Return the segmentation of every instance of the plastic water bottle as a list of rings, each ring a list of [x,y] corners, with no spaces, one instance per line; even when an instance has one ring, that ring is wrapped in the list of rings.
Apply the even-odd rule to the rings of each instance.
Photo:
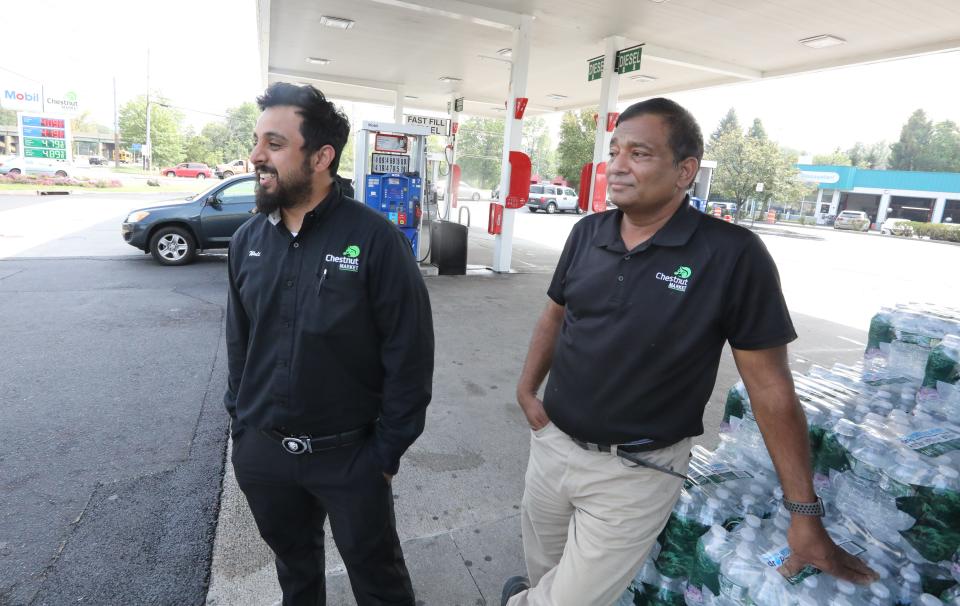
[[[685,599],[688,606],[705,603],[720,594],[719,579],[721,561],[733,552],[733,548],[729,534],[724,528],[718,525],[713,525],[708,532],[697,541],[693,567],[690,574],[685,595]]]
[[[757,606],[782,606],[790,604],[795,600],[794,595],[789,584],[779,572],[774,568],[769,568],[764,571],[762,583],[755,589],[750,591],[750,601]]]
[[[943,602],[937,597],[927,593],[922,593],[916,602],[921,606],[943,606]]]
[[[736,603],[745,606],[750,605],[749,589],[758,585],[762,579],[765,567],[758,561],[752,548],[752,541],[742,541],[737,547],[733,555],[723,560],[719,580],[719,586],[721,594]]]
[[[834,601],[835,604],[844,604],[844,606],[870,606],[870,604],[864,590],[850,582],[840,579],[836,580],[836,589],[838,594]]]
[[[880,580],[869,585],[869,595],[867,596],[867,602],[872,606],[894,606],[894,601],[890,589]]]
[[[896,580],[897,586],[897,590],[894,597],[898,606],[910,606],[915,603],[919,596],[922,592],[921,579],[919,574],[915,568],[908,566],[900,570],[899,574]]]

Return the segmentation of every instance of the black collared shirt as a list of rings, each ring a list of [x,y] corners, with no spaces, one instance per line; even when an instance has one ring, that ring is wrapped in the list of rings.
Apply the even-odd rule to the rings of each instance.
[[[229,246],[229,295],[226,331],[230,380],[224,401],[236,427],[282,431],[298,435],[326,436],[358,428],[378,420],[371,446],[384,472],[396,473],[401,455],[423,431],[426,407],[431,399],[434,346],[431,310],[427,291],[406,237],[391,223],[361,203],[342,196],[336,184],[327,198],[306,216],[296,238],[285,228],[277,213],[271,216],[255,215],[236,232]]]
[[[672,441],[703,433],[702,416],[715,382],[724,341],[739,349],[761,349],[783,345],[796,338],[774,263],[760,239],[747,229],[707,216],[685,203],[651,239],[627,251],[620,235],[621,211],[613,210],[587,217],[576,224],[567,241],[547,294],[566,309],[543,399],[548,416],[563,432],[589,442],[615,444],[646,438]]]

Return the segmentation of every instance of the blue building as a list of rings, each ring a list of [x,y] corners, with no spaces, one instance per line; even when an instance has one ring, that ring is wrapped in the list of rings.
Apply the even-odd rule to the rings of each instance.
[[[801,181],[816,183],[818,188],[815,215],[819,224],[828,215],[835,215],[844,210],[864,211],[870,218],[875,230],[886,218],[899,218],[923,222],[960,224],[960,173],[942,173],[911,171],[873,170],[844,166],[798,164]]]

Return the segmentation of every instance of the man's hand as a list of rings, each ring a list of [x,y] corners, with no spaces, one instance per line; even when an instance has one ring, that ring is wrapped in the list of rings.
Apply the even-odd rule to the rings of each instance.
[[[517,398],[520,406],[525,415],[529,425],[535,431],[544,428],[550,421],[545,411],[542,401],[533,394],[518,393]]]
[[[788,533],[788,542],[792,553],[781,568],[781,572],[788,577],[794,576],[809,564],[832,576],[859,584],[869,584],[880,577],[861,560],[838,547],[827,533],[819,517],[794,515]]]

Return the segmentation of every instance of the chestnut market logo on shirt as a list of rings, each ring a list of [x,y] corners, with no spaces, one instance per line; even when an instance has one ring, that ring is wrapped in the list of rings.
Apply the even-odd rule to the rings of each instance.
[[[666,282],[668,289],[680,292],[685,292],[688,285],[688,281],[692,274],[692,270],[690,267],[681,265],[674,271],[672,275],[667,275],[661,272],[657,272],[656,279]]]
[[[336,256],[328,253],[325,258],[325,262],[339,264],[339,269],[343,271],[358,272],[359,268],[360,247],[356,245],[349,245],[344,251],[341,256]]]

